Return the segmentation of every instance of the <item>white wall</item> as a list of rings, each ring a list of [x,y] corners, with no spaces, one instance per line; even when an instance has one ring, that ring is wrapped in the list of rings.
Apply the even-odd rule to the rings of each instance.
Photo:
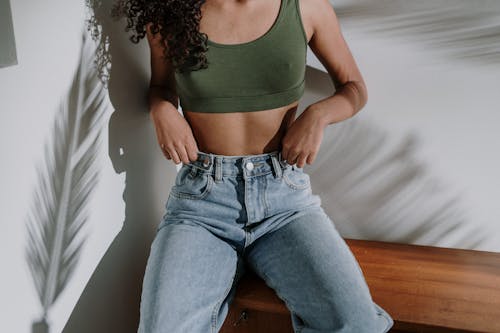
[[[144,39],[138,47],[127,41],[122,23],[106,27],[113,38],[111,49],[113,56],[113,73],[105,103],[107,107],[97,161],[99,172],[97,186],[93,189],[87,207],[89,218],[80,233],[87,236],[75,269],[63,291],[49,309],[48,322],[51,332],[118,332],[133,331],[137,322],[139,296],[145,263],[155,228],[163,212],[164,203],[178,166],[165,159],[157,146],[154,129],[148,115],[144,97],[149,77],[149,56]],[[11,332],[32,332],[31,325],[41,319],[42,311],[25,257],[27,242],[26,222],[28,215],[37,215],[32,207],[37,181],[36,167],[44,166],[47,157],[46,146],[53,150],[54,125],[78,67],[82,41],[82,33],[87,12],[84,3],[51,0],[40,2],[17,1],[11,3],[18,60],[18,65],[0,69],[1,131],[0,150],[2,158],[0,202],[1,221],[4,232],[0,233],[0,258],[3,267],[0,287],[2,322],[0,330]]]
[[[496,174],[500,167],[500,151],[498,147],[500,136],[497,126],[500,122],[500,104],[498,100],[498,88],[500,84],[500,62],[488,63],[472,59],[457,60],[440,47],[429,45],[427,35],[422,34],[417,41],[409,37],[372,32],[373,28],[378,27],[376,21],[369,25],[362,25],[360,21],[341,21],[344,35],[359,65],[368,87],[369,102],[357,117],[374,123],[395,142],[408,133],[414,133],[419,140],[417,157],[424,162],[435,176],[460,197],[463,216],[469,225],[489,233],[488,239],[474,249],[500,252],[500,210],[497,203],[500,196],[500,181]],[[308,64],[323,71],[323,66],[309,49]],[[466,46],[450,45],[451,50],[465,54]],[[490,8],[490,15],[500,18],[500,7]],[[463,248],[469,247],[450,240],[450,247]],[[500,38],[497,33],[497,40],[488,42],[495,45],[499,43]],[[465,236],[468,230],[464,229],[460,232]],[[339,4],[350,1],[338,0]],[[488,45],[475,47],[479,50]],[[480,45],[479,37],[475,45]],[[468,30],[463,27],[464,35]],[[497,60],[500,55],[497,48]],[[468,14],[475,17],[473,12]]]
[[[33,191],[36,185],[37,178],[35,166],[41,166],[44,158],[44,147],[53,135],[52,126],[62,97],[66,94],[78,64],[84,13],[84,2],[51,1],[11,1],[18,60],[18,65],[0,69],[1,130],[0,151],[2,157],[0,201],[1,222],[3,230],[0,234],[0,260],[2,264],[2,273],[0,289],[1,332],[30,332],[32,323],[40,319],[41,309],[25,258],[25,248],[27,244],[25,221],[29,212],[32,212]],[[101,150],[97,160],[100,166],[100,180],[89,205],[90,217],[84,228],[89,236],[70,282],[49,312],[50,332],[60,332],[71,312],[92,272],[113,238],[123,225],[124,205],[120,194],[124,187],[124,175],[115,174],[107,154],[108,131],[105,131]],[[111,110],[106,114],[109,119]]]
[[[172,162],[164,159],[157,146],[153,127],[146,112],[145,90],[149,76],[148,52],[144,41],[132,46],[123,32],[123,24],[109,24],[105,27],[112,38],[113,70],[109,90],[108,110],[98,160],[99,180],[88,205],[90,217],[84,228],[89,236],[81,252],[81,256],[68,284],[49,311],[50,332],[134,332],[138,318],[138,304],[143,271],[155,227],[163,213],[163,206],[176,171]],[[499,123],[498,104],[494,97],[500,82],[498,71],[471,66],[451,65],[430,66],[431,58],[425,54],[413,55],[413,47],[347,30],[345,36],[365,77],[369,90],[369,105],[358,115],[359,121],[371,126],[376,124],[396,142],[409,131],[416,131],[420,139],[419,153],[435,174],[462,197],[462,207],[466,209],[468,226],[479,227],[490,235],[478,248],[500,252],[499,211],[496,204],[500,189],[496,171],[500,165],[498,149],[499,135],[494,126]],[[0,207],[2,230],[0,237],[0,258],[3,269],[0,287],[1,330],[7,332],[30,332],[32,323],[39,319],[41,309],[25,259],[26,233],[25,220],[30,211],[37,179],[36,166],[43,163],[45,155],[44,148],[54,134],[52,126],[62,99],[71,83],[78,65],[83,21],[85,14],[84,3],[49,0],[40,2],[11,1],[18,60],[17,66],[0,69],[1,132],[0,149],[2,160],[0,179]],[[387,239],[375,233],[376,229],[354,229],[345,222],[354,219],[331,209],[331,214],[346,237]],[[324,94],[326,88],[314,86],[328,76],[308,69],[308,89],[301,105],[301,109]],[[464,227],[458,234],[433,244],[468,248],[457,240],[470,230]],[[327,190],[319,187],[320,171],[308,167],[326,205],[331,208]],[[323,68],[310,52],[309,63],[313,68]],[[324,140],[335,134],[340,125],[333,125]],[[392,235],[391,240],[405,239],[403,228],[398,235]],[[431,238],[420,238],[414,242],[432,244]]]

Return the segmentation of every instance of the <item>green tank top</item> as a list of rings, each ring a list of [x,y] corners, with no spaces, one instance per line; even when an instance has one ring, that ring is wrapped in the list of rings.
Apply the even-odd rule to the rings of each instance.
[[[176,87],[182,109],[189,111],[211,113],[247,112],[275,108],[290,104],[302,97],[305,87],[305,77],[307,46],[307,39],[300,15],[298,0],[281,0],[280,10],[276,19],[271,28],[264,34],[252,41],[238,44],[222,44],[207,40],[208,49],[206,53],[208,68],[182,73],[175,72]]]

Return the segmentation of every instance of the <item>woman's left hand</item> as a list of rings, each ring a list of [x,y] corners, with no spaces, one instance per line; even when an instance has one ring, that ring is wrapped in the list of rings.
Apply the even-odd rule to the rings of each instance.
[[[292,165],[295,164],[301,169],[305,164],[312,164],[315,159],[320,147],[322,141],[325,124],[321,121],[320,114],[312,109],[306,108],[299,116],[288,128],[281,142],[282,146],[281,151],[282,158]]]

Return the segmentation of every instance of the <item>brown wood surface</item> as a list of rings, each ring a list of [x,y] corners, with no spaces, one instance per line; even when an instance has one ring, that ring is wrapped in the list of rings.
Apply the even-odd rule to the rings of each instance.
[[[360,265],[370,289],[374,301],[389,312],[396,322],[391,332],[477,332],[500,333],[500,253],[373,241],[345,239]],[[240,281],[221,333],[244,333],[288,333],[293,332],[289,312],[285,304],[266,283],[249,270]],[[239,318],[244,310],[247,318]]]

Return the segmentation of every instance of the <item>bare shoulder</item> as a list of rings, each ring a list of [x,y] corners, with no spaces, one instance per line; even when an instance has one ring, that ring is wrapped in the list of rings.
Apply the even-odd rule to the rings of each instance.
[[[332,4],[329,0],[299,0],[303,4],[304,14],[308,15],[313,32],[309,44],[312,51],[323,65],[330,75],[335,85],[342,85],[348,82],[353,82],[364,95],[367,95],[364,81],[356,62],[344,37],[341,28],[337,15]]]
[[[332,18],[336,20],[336,16],[330,1],[326,0],[296,0],[298,4],[301,17],[305,32],[306,32],[308,42],[311,40],[318,28],[327,21],[332,21]]]
[[[332,3],[328,0],[297,0],[300,4],[300,9],[304,20],[307,21],[311,31],[311,36],[312,38],[318,29],[318,28],[326,24],[330,24],[330,25],[338,23],[337,17]]]

